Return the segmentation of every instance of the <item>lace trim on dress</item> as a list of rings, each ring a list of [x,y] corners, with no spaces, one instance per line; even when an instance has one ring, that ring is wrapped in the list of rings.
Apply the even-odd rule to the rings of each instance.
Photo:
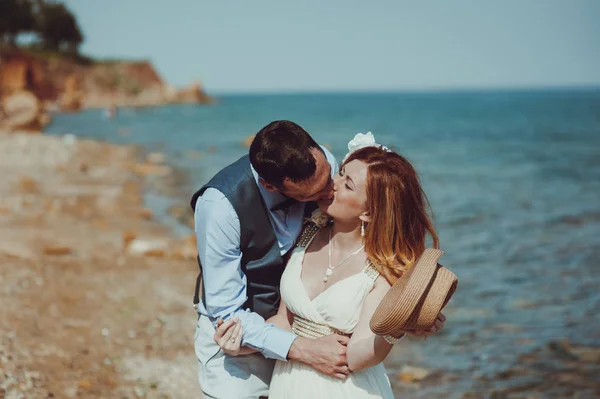
[[[320,227],[313,223],[308,223],[304,228],[297,243],[297,247],[302,247],[306,248],[320,229]]]
[[[319,338],[327,335],[334,334],[344,335],[349,336],[351,335],[338,330],[328,325],[322,324],[309,320],[295,314],[292,326],[292,330],[296,335],[308,338]]]
[[[374,282],[380,275],[380,273],[370,260],[369,262],[368,260],[368,264],[364,270],[364,271],[370,279]]]

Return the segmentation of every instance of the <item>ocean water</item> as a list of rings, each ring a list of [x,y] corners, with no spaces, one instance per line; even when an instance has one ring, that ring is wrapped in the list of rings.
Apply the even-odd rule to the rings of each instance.
[[[219,97],[215,106],[187,105],[120,111],[115,119],[107,120],[99,109],[68,115],[56,115],[48,130],[53,134],[69,133],[113,142],[142,144],[148,151],[163,151],[172,163],[189,173],[189,181],[182,194],[185,198],[220,169],[248,151],[242,141],[274,119],[290,119],[301,125],[320,143],[328,146],[339,159],[344,156],[348,141],[358,132],[372,131],[378,141],[399,151],[415,164],[432,205],[444,255],[441,262],[459,275],[459,288],[445,312],[448,318],[444,331],[426,341],[408,340],[385,361],[391,375],[405,365],[414,365],[458,376],[441,387],[425,387],[412,393],[411,397],[426,397],[444,392],[453,398],[470,389],[475,380],[493,376],[515,364],[520,355],[563,337],[586,346],[600,341],[600,320],[597,316],[600,301],[600,90],[542,90],[534,91],[357,94],[231,95]],[[181,198],[164,197],[156,193],[148,193],[148,202],[159,213]]]

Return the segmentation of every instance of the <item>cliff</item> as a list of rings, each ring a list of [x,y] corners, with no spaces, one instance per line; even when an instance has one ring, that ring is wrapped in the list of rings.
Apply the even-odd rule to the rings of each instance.
[[[0,97],[5,101],[12,95],[25,91],[34,94],[45,109],[56,109],[66,111],[74,111],[84,108],[131,106],[139,107],[177,103],[193,103],[206,104],[212,102],[210,98],[196,81],[188,87],[181,89],[174,88],[163,81],[150,62],[144,61],[135,62],[119,61],[98,62],[88,59],[38,55],[22,50],[0,50]]]

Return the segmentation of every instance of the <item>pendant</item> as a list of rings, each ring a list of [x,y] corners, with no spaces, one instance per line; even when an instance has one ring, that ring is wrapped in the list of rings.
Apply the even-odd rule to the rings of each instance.
[[[328,277],[333,273],[333,269],[329,267],[328,268],[326,271],[324,279],[323,277],[323,282],[327,282],[328,281]]]

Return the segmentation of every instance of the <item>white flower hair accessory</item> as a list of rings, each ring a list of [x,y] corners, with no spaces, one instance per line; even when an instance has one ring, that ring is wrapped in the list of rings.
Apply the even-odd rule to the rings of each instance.
[[[374,136],[371,131],[366,133],[357,133],[354,138],[348,144],[348,152],[342,161],[342,165],[350,155],[354,152],[363,148],[368,147],[378,147],[386,151],[390,152],[391,150],[387,147],[376,143]]]

